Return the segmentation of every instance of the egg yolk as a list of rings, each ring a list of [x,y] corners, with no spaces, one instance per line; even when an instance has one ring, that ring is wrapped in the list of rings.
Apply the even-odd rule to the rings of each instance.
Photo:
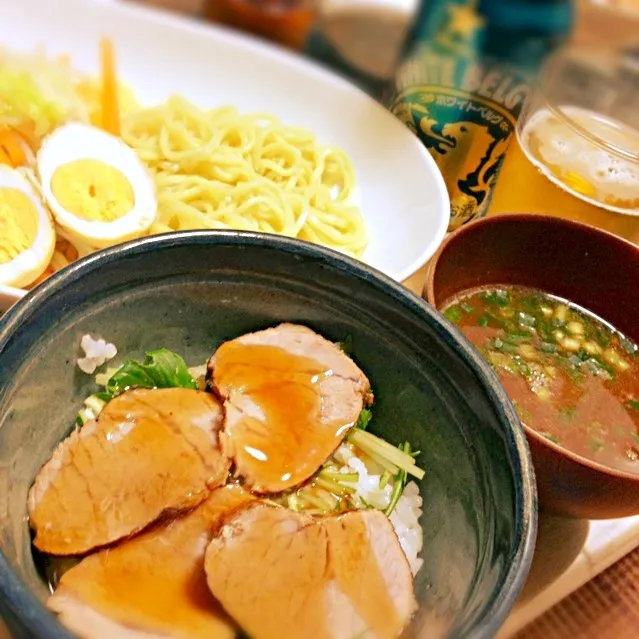
[[[135,200],[133,189],[125,175],[116,168],[95,159],[81,159],[59,166],[52,177],[51,189],[59,204],[67,211],[80,218],[91,221],[110,222],[122,217],[132,210]]]
[[[33,244],[37,233],[38,223],[38,214],[34,203],[26,194],[19,190],[11,188],[0,188],[0,264],[6,264],[14,259]]]

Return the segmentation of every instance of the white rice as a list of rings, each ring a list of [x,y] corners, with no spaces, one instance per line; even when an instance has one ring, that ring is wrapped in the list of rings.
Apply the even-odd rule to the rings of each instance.
[[[78,367],[86,374],[93,374],[97,368],[114,357],[117,353],[116,345],[106,342],[103,338],[94,339],[90,334],[86,334],[82,337],[80,345],[85,354],[84,357],[78,358],[77,363]]]
[[[419,520],[422,513],[422,500],[417,484],[413,481],[409,481],[406,486],[404,491],[390,517],[401,546],[408,560],[413,575],[417,574],[424,561],[419,557],[423,543],[423,533]],[[373,464],[366,464],[352,452],[348,445],[341,445],[334,455],[334,459],[338,462],[344,464],[339,472],[348,473],[357,472],[359,479],[356,485],[356,495],[370,505],[381,510],[385,509],[389,504],[392,492],[392,484],[388,483],[384,488],[380,488],[381,469],[375,468]]]

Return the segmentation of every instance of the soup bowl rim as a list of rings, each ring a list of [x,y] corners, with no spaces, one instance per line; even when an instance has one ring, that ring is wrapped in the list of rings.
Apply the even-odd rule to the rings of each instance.
[[[465,235],[475,232],[474,227],[497,225],[508,222],[554,224],[561,225],[581,231],[586,231],[607,241],[616,242],[619,246],[623,246],[635,253],[639,260],[639,246],[613,233],[583,222],[543,214],[520,212],[509,212],[476,220],[457,229],[448,235],[441,244],[428,264],[423,295],[429,304],[438,310],[443,308],[443,304],[436,304],[435,291],[435,275],[439,260],[449,246]],[[565,457],[582,467],[614,477],[635,483],[639,483],[639,472],[626,471],[602,464],[576,453],[553,442],[520,420],[527,436],[531,437],[538,443],[548,448],[555,453]],[[487,284],[495,287],[498,283]],[[517,284],[508,284],[513,287]]]

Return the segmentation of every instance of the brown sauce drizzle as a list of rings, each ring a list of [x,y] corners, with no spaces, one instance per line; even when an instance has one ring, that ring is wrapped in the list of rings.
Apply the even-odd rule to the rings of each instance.
[[[226,342],[216,352],[214,379],[216,386],[231,401],[239,392],[248,399],[240,403],[238,419],[227,419],[225,440],[235,460],[238,472],[253,484],[254,489],[263,492],[279,492],[300,483],[312,475],[335,449],[344,433],[353,424],[339,421],[322,422],[323,403],[320,385],[322,381],[332,375],[332,370],[313,359],[292,354],[279,347]]]

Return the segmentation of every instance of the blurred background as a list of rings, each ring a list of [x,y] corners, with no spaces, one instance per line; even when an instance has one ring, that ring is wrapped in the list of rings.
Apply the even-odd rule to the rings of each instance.
[[[307,31],[311,26],[322,0],[132,0],[141,3],[153,5],[181,13],[198,14],[208,19],[260,34],[273,40],[288,42],[294,47],[301,47]],[[576,21],[573,33],[573,43],[580,47],[606,46],[625,47],[637,47],[636,54],[639,58],[639,0],[576,0]],[[281,12],[289,16],[277,18],[264,18],[269,14],[273,15]],[[342,0],[343,4],[357,4],[358,0]],[[405,4],[404,0],[396,0],[399,5]]]

